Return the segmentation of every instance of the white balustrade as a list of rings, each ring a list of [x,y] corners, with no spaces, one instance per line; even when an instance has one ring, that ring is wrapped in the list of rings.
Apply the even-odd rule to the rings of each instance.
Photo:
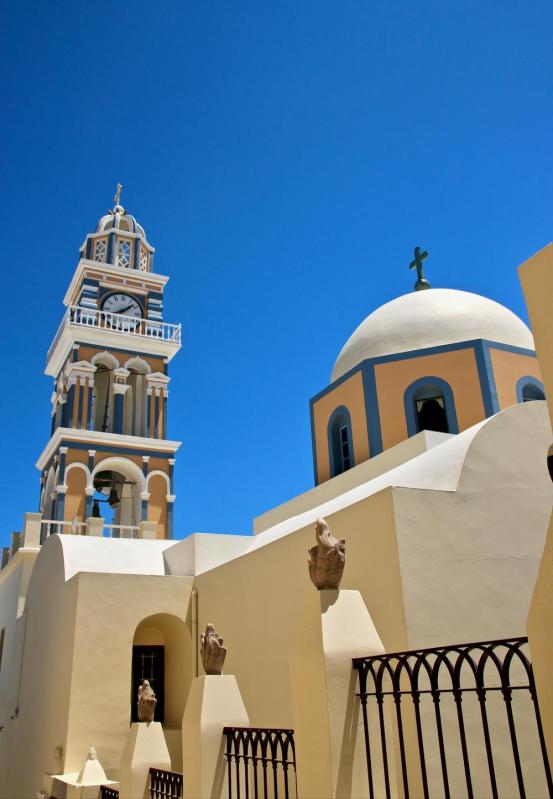
[[[69,306],[65,313],[48,354],[48,360],[55,348],[64,330],[68,326],[90,327],[107,331],[126,334],[134,336],[152,338],[180,344],[181,340],[181,325],[148,319],[131,317],[123,314],[119,314],[101,310],[88,309],[77,306]]]
[[[46,520],[42,520],[41,525],[43,529],[42,541],[52,534],[66,534],[87,535],[87,526],[86,522],[70,521]],[[139,538],[140,527],[132,525],[103,524],[103,530],[108,537],[117,538]]]

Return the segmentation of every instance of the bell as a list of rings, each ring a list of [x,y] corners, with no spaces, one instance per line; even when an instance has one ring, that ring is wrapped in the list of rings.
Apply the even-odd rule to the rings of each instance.
[[[96,499],[93,500],[92,517],[95,518],[101,518],[101,514],[99,506],[99,501]]]
[[[110,489],[108,501],[109,505],[113,508],[119,504],[119,499],[117,491],[115,485],[112,485],[111,489]]]

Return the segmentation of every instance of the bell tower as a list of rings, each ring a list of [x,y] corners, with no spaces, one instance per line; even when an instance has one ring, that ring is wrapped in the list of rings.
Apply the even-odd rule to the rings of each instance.
[[[47,355],[46,372],[54,381],[50,438],[36,464],[41,473],[40,509],[44,519],[72,525],[76,529],[90,517],[103,516],[113,536],[136,537],[141,521],[155,522],[157,538],[171,538],[173,533],[173,478],[175,454],[181,443],[168,438],[167,412],[169,379],[168,364],[181,347],[181,326],[164,321],[163,300],[168,277],[153,273],[154,249],[148,242],[144,228],[120,204],[121,185],[118,186],[113,209],[100,219],[93,233],[88,234],[80,250],[80,259],[63,300],[66,310]]]

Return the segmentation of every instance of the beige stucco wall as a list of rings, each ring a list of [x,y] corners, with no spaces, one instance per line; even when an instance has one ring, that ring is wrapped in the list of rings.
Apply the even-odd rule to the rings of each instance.
[[[545,737],[550,761],[553,761],[553,683],[551,679],[551,664],[553,660],[553,518],[552,514],[528,617],[528,634]],[[553,420],[553,325],[551,319],[551,298],[553,294],[553,244],[549,244],[520,266],[519,272],[524,292],[546,394],[550,416]],[[551,443],[550,436],[547,443]]]
[[[236,674],[251,724],[256,726],[291,727],[293,723],[288,664],[296,610],[305,604],[306,594],[315,590],[309,579],[307,569],[307,550],[314,542],[313,526],[311,525],[196,578],[200,630],[209,622],[213,622],[229,647],[224,671]],[[392,493],[388,490],[328,517],[334,535],[347,537],[348,554],[342,588],[359,588],[387,648],[402,648],[406,643],[403,606],[394,531]]]
[[[178,667],[170,667],[174,676],[168,681],[174,702],[182,706],[192,675],[189,604],[193,581],[191,577],[80,573],[65,582],[62,545],[59,536],[52,536],[42,548],[31,580],[27,599],[28,615],[21,685],[20,717],[12,722],[7,737],[5,776],[0,782],[2,799],[33,799],[44,783],[44,774],[79,771],[89,746],[95,746],[100,760],[110,775],[117,769],[125,743],[130,721],[131,654],[135,630],[142,620],[156,614],[164,614],[169,626],[171,618],[181,621],[181,642]],[[62,758],[55,758],[55,748],[63,748]]]

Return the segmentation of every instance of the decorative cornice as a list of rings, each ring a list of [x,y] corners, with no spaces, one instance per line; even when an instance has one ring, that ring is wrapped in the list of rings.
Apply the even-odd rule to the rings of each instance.
[[[180,447],[182,442],[173,440],[158,439],[88,430],[82,430],[70,428],[58,427],[54,432],[35,464],[39,470],[43,470],[58,449],[62,441],[67,442],[70,448],[72,441],[82,444],[92,444],[108,446],[116,453],[118,448],[131,448],[135,450],[165,451],[175,453]]]

